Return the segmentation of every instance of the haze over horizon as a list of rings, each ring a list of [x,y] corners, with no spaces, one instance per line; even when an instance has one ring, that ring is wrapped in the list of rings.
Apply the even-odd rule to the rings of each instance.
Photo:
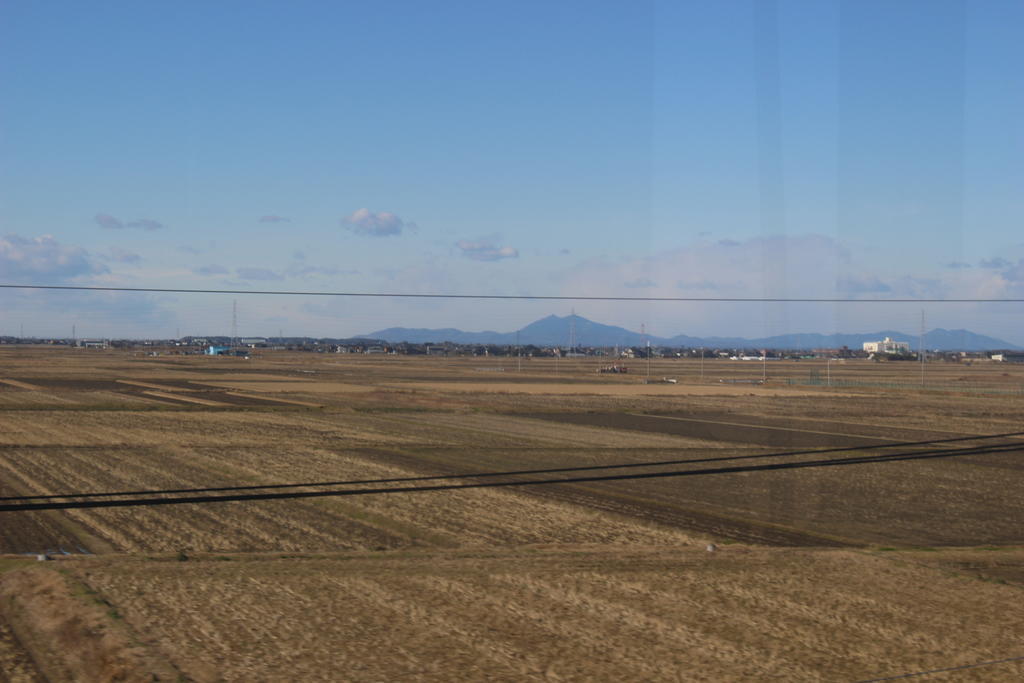
[[[0,11],[0,284],[518,295],[891,299],[1024,299],[1024,154],[1024,5],[1016,1],[911,0],[592,3],[316,3],[8,2]],[[552,312],[551,302],[63,292],[0,289],[0,334],[107,336],[176,336],[230,332],[236,299],[238,334],[341,337],[393,326],[515,330]],[[928,328],[967,329],[1024,346],[1023,304],[587,302],[586,317],[658,335],[765,337],[796,332],[917,331],[923,309]]]
[[[725,348],[756,347],[775,349],[860,348],[864,341],[877,341],[886,337],[909,342],[914,349],[923,338],[926,349],[945,351],[978,351],[1017,350],[1021,347],[1005,340],[964,329],[928,329],[923,336],[902,330],[849,331],[826,334],[804,330],[763,338],[755,338],[721,335],[694,336],[684,333],[662,336],[649,333],[643,325],[639,331],[588,319],[575,313],[565,316],[550,314],[516,330],[465,330],[457,328],[414,328],[398,326],[340,337],[333,335],[285,335],[282,329],[275,334],[268,330],[246,334],[192,333],[174,338],[266,338],[359,339],[382,340],[392,344],[453,343],[471,345],[509,345],[513,344],[569,347],[574,336],[579,347],[642,346],[649,342],[659,346],[695,348],[701,346]],[[77,336],[77,328],[71,331],[79,339],[92,337]],[[141,340],[154,337],[134,337]],[[70,339],[59,334],[57,338]]]

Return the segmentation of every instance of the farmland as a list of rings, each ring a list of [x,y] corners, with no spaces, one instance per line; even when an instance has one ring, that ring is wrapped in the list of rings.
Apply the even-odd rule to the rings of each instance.
[[[728,679],[855,680],[1024,655],[1024,536],[1023,367],[1003,364],[909,363],[833,362],[824,386],[821,363],[659,359],[651,363],[650,378],[672,377],[678,383],[643,383],[646,374],[602,375],[594,359],[430,358],[267,352],[250,359],[136,355],[126,351],[1,348],[0,353],[0,496],[17,503],[71,493],[113,494],[92,500],[223,495],[224,488],[256,494],[285,483],[292,494],[344,489],[347,495],[167,505],[0,512],[0,592],[13,596],[0,613],[0,663],[10,661],[11,680],[74,677],[76,672],[147,671],[199,680],[351,679]],[[70,631],[29,617],[32,608],[66,592],[66,607],[109,635],[110,651],[102,663],[67,655],[57,669],[33,671]],[[1010,680],[1024,673],[1021,661],[962,671],[962,680]],[[56,563],[29,563],[24,553],[59,555]],[[382,486],[431,490],[359,495]]]

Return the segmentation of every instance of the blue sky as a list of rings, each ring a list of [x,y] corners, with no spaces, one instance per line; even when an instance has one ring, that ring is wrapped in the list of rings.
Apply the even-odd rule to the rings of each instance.
[[[1024,297],[1024,5],[1016,0],[593,2],[40,2],[0,7],[0,280],[6,283],[158,287],[559,295],[928,297]],[[35,293],[0,291],[0,333],[68,334],[155,335],[229,333],[233,300],[237,299],[241,334],[349,335],[394,325],[510,330],[551,312],[565,314],[573,304],[444,302],[221,296]],[[965,327],[1024,344],[1020,305],[898,305],[578,304],[582,316],[662,334],[761,334],[917,328],[923,307],[930,327]]]

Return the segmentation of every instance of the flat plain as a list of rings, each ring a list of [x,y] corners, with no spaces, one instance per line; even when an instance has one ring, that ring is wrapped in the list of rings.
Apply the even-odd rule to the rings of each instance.
[[[10,506],[92,493],[92,502],[198,496],[205,500],[182,504],[0,512],[0,659],[8,680],[177,677],[187,680],[485,680],[858,680],[1024,657],[1024,501],[1019,494],[1024,483],[1024,367],[999,363],[799,362],[660,359],[630,362],[630,375],[600,374],[608,360],[374,356],[266,351],[245,359],[34,347],[0,347],[0,497]],[[956,670],[956,680],[1014,680],[1024,674],[1024,659]],[[204,498],[274,493],[339,492],[345,495],[223,502]],[[31,615],[56,610],[92,625],[87,633]],[[50,564],[29,561],[42,552],[59,558]]]

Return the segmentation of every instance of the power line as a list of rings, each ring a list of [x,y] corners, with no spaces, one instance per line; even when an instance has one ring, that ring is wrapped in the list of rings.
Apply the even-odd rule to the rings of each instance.
[[[125,507],[142,507],[200,503],[215,503],[357,496],[364,495],[431,492],[489,488],[634,480],[785,470],[819,467],[842,466],[953,457],[959,456],[1021,451],[1024,446],[1018,443],[925,452],[901,453],[886,455],[793,462],[646,473],[639,473],[529,480],[522,480],[360,489],[237,494],[222,496],[193,495],[164,498],[132,498],[128,499],[7,504],[0,505],[0,512]]]
[[[1002,659],[986,661],[963,665],[943,668],[913,672],[904,674],[885,677],[861,680],[856,683],[878,683],[886,681],[905,679],[919,676],[956,671],[998,664],[1020,661],[1024,661],[1024,656],[1019,656]]]
[[[678,297],[534,295],[458,294],[391,292],[278,291],[266,290],[208,289],[180,288],[74,286],[68,285],[44,285],[0,284],[0,288],[7,289],[92,291],[104,291],[150,293],[219,294],[310,296],[380,298],[459,299],[486,300],[542,300],[565,301],[624,301],[647,302],[793,303],[1023,303],[1024,298],[953,298],[947,299],[919,298],[865,299],[833,298],[748,297]]]
[[[626,469],[675,465],[788,457],[857,451],[875,450],[900,447],[930,446],[967,441],[980,441],[1024,436],[1024,431],[997,434],[968,436],[910,442],[898,441],[881,444],[732,456],[599,465],[489,472],[336,481],[302,482],[298,483],[147,490],[140,490],[13,496],[0,497],[0,501],[52,500],[63,498],[75,498],[79,499],[136,495],[163,495],[185,493],[204,493],[354,485],[404,483],[443,480],[451,480],[562,473],[602,470]]]

